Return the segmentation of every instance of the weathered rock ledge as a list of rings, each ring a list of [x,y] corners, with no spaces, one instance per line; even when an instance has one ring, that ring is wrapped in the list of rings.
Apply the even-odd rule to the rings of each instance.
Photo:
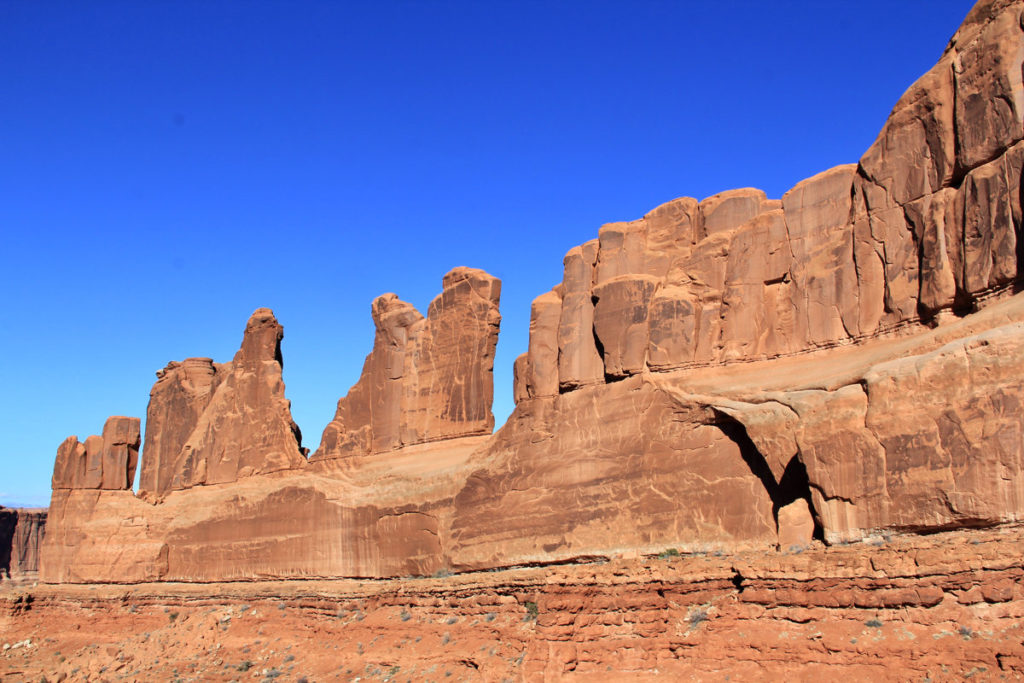
[[[323,680],[381,675],[414,680],[593,680],[610,674],[622,679],[777,680],[844,677],[885,681],[995,679],[1024,677],[1024,568],[1019,550],[1024,546],[1024,528],[1011,525],[999,529],[874,537],[858,543],[825,547],[818,543],[786,553],[706,553],[623,558],[568,565],[393,580],[274,581],[237,583],[46,586],[0,595],[0,630],[6,643],[33,643],[0,653],[0,671],[30,680],[63,672],[78,680],[95,680],[114,674],[149,681],[183,675],[224,681],[275,670],[295,679]]]

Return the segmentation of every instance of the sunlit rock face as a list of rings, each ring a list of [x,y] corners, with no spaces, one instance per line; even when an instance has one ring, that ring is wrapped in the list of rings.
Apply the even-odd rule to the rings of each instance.
[[[373,301],[372,313],[376,331],[373,348],[366,360],[359,382],[338,403],[336,416],[324,431],[321,444],[311,460],[317,461],[373,453],[383,453],[411,445],[469,435],[489,434],[495,425],[491,409],[493,397],[493,366],[500,322],[499,305],[501,281],[481,270],[462,267],[451,270],[442,280],[442,291],[431,303],[425,318],[410,304],[402,301],[394,294],[385,294]]]
[[[492,372],[499,321],[500,282],[483,271],[459,267],[447,274],[425,317],[392,293],[372,302],[375,337],[359,380],[344,396],[308,463],[283,392],[279,325],[269,309],[258,309],[247,325],[241,349],[229,364],[196,357],[161,370],[148,409],[139,496],[131,491],[139,422],[113,417],[102,437],[66,441],[58,451],[49,526],[41,551],[44,581],[209,581],[266,577],[405,576],[675,549],[738,551],[851,541],[875,534],[992,526],[1020,520],[1024,512],[1024,294],[1017,294],[1021,281],[1022,62],[1024,43],[1019,3],[991,0],[975,6],[936,64],[906,91],[861,161],[819,172],[773,200],[752,187],[670,201],[635,221],[609,224],[563,257],[563,281],[532,303],[528,349],[515,361],[515,412],[493,435]]]
[[[147,417],[146,440],[139,486],[144,495],[158,497],[170,491],[205,485],[229,483],[247,476],[303,467],[305,463],[299,429],[292,419],[282,377],[281,344],[283,329],[270,309],[260,308],[253,313],[246,325],[241,346],[231,363],[217,364],[206,358],[190,358],[180,363],[172,362],[157,374],[158,380],[151,391]]]

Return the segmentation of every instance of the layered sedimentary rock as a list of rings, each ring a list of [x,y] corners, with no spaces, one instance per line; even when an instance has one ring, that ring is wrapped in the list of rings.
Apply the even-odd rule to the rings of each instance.
[[[40,556],[40,549],[45,531],[47,516],[47,509],[13,509],[0,506],[0,580],[9,580],[19,583],[34,581],[38,576]]]
[[[254,671],[283,671],[287,677],[330,680],[360,676],[385,677],[395,670],[412,680],[743,680],[837,680],[904,681],[1020,680],[1024,675],[1024,648],[1019,621],[1024,609],[1024,570],[1018,560],[1024,529],[1016,527],[885,538],[830,548],[800,546],[784,553],[674,554],[670,548],[654,556],[451,576],[370,581],[347,580],[117,586],[37,586],[28,591],[0,595],[0,629],[6,642],[34,644],[0,652],[0,671],[20,680],[99,678],[114,670],[133,680],[169,680],[186,671],[201,681],[229,678],[248,661]]]
[[[359,381],[338,403],[336,416],[325,429],[320,446],[311,459],[317,461],[364,454],[381,453],[424,442],[490,433],[495,423],[490,409],[493,398],[492,372],[499,325],[500,281],[481,270],[461,267],[448,272],[442,279],[442,292],[430,304],[426,318],[392,293],[376,298],[371,308],[376,331],[373,349],[367,357]]]
[[[883,532],[920,533],[1012,523],[1024,516],[1024,294],[1020,294],[1020,253],[1024,33],[1019,3],[991,0],[974,8],[936,65],[901,97],[876,141],[858,163],[836,167],[802,181],[777,200],[750,188],[668,202],[636,221],[610,224],[565,256],[563,281],[532,304],[529,349],[515,361],[515,413],[491,436],[491,370],[498,324],[499,281],[480,271],[460,267],[448,274],[426,317],[391,294],[374,301],[375,340],[359,381],[342,400],[311,462],[304,462],[281,385],[280,327],[265,308],[255,313],[235,361],[222,366],[200,358],[168,366],[152,391],[143,463],[144,498],[101,486],[107,471],[88,467],[89,445],[62,445],[42,568],[45,581],[227,580],[259,577],[392,576],[566,561],[675,548],[727,552],[849,542]]]
[[[292,419],[283,381],[281,346],[283,329],[270,309],[260,308],[253,313],[246,325],[241,346],[230,363],[217,364],[206,358],[190,358],[180,363],[172,362],[157,374],[158,380],[151,391],[147,417],[145,447],[139,488],[145,495],[160,496],[170,491],[205,485],[228,483],[251,475],[303,467],[306,459],[301,449],[301,432]]]

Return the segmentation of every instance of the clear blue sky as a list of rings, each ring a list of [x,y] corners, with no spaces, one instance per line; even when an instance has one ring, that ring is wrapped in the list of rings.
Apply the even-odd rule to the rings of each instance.
[[[0,415],[0,505],[46,505],[55,450],[65,436],[98,433],[111,413],[144,417],[154,373],[169,361],[197,355],[229,361],[254,308],[271,306],[284,326],[285,383],[306,445],[314,449],[339,397],[354,383],[372,343],[371,299],[390,290],[425,311],[445,272],[456,265],[480,267],[503,279],[502,326],[495,371],[497,423],[511,411],[511,362],[526,348],[530,300],[560,281],[563,253],[596,235],[601,223],[637,218],[655,206],[683,194],[700,198],[734,187],[758,186],[776,198],[805,176],[860,158],[901,93],[934,63],[970,7],[966,0],[753,2],[104,2],[0,0],[0,279],[5,301],[0,339]]]

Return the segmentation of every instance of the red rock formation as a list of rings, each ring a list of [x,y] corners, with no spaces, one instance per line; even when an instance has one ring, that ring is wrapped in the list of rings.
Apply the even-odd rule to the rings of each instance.
[[[100,586],[41,586],[0,595],[0,631],[6,644],[22,644],[0,652],[0,672],[16,680],[99,680],[113,672],[132,680],[163,681],[187,674],[199,680],[219,680],[280,670],[286,679],[332,680],[360,677],[426,680],[499,681],[598,680],[799,681],[803,680],[904,681],[1020,680],[1024,675],[1024,647],[1019,626],[1024,607],[1024,571],[1019,563],[1024,531],[1019,525],[993,530],[956,531],[918,536],[877,536],[866,542],[829,548],[817,546],[776,553],[684,554],[666,548],[656,556],[427,578],[379,580],[281,581]]]
[[[281,384],[280,327],[265,308],[253,316],[236,360],[221,367],[201,358],[168,367],[152,392],[143,468],[149,505],[125,490],[100,490],[107,470],[92,465],[103,446],[67,442],[59,455],[42,572],[46,581],[206,581],[270,577],[391,576],[551,562],[662,549],[737,551],[851,541],[889,532],[921,532],[1012,523],[1024,516],[1024,294],[1020,294],[1021,168],[1024,158],[1021,71],[1024,43],[1018,2],[985,0],[972,11],[935,66],[901,97],[878,138],[858,164],[835,167],[799,183],[777,201],[752,188],[669,202],[636,221],[604,225],[596,238],[565,255],[563,282],[533,302],[528,351],[515,362],[517,408],[504,427],[491,436],[491,370],[498,323],[498,281],[478,270],[454,269],[425,317],[391,294],[374,301],[375,340],[359,381],[341,401],[312,461],[304,467]]]
[[[372,313],[376,331],[373,349],[367,357],[359,382],[339,401],[335,419],[325,428],[320,447],[310,460],[317,461],[362,454],[381,453],[409,445],[464,436],[490,433],[494,425],[491,404],[493,397],[492,370],[499,325],[500,281],[480,270],[460,267],[443,276],[442,293],[431,302],[426,319],[394,294],[385,294],[373,302]]]
[[[223,376],[224,365],[214,363],[210,358],[190,358],[180,362],[172,362],[157,373],[158,380],[151,391],[146,421],[146,431],[143,460],[140,475],[140,491],[161,494],[167,492],[176,473],[175,468],[178,455],[191,435]]]
[[[52,489],[89,489],[122,490],[130,489],[134,482],[137,463],[140,432],[140,419],[128,417],[111,417],[105,423],[102,436],[89,436],[83,445],[75,436],[68,437],[58,449],[52,481]]]
[[[45,531],[47,516],[47,509],[13,509],[0,507],[0,580],[7,579],[17,583],[27,583],[37,580],[39,568],[40,549]]]
[[[228,483],[252,475],[302,467],[306,461],[301,449],[301,434],[290,413],[290,402],[285,398],[280,345],[284,331],[270,309],[260,308],[253,313],[246,326],[240,350],[229,364],[216,364],[206,358],[192,358],[180,363],[173,362],[157,374],[147,413],[146,441],[139,489],[147,496],[161,496],[172,490],[179,490],[201,485]]]
[[[764,359],[857,340],[955,307],[964,308],[994,288],[1004,287],[1018,278],[1017,227],[1020,222],[1020,173],[1024,158],[1020,61],[1021,27],[1012,2],[980,2],[951,41],[938,64],[914,84],[898,102],[878,138],[858,164],[837,167],[799,183],[775,203],[755,189],[732,190],[698,202],[686,197],[660,207],[636,222],[608,224],[600,229],[598,244],[588,243],[567,254],[564,294],[559,344],[569,366],[582,356],[604,355],[603,372],[567,371],[562,388],[656,370],[734,360]],[[598,301],[592,330],[589,315],[579,322],[581,301]],[[581,273],[581,262],[595,264],[592,273]],[[531,354],[522,365],[537,363]]]

